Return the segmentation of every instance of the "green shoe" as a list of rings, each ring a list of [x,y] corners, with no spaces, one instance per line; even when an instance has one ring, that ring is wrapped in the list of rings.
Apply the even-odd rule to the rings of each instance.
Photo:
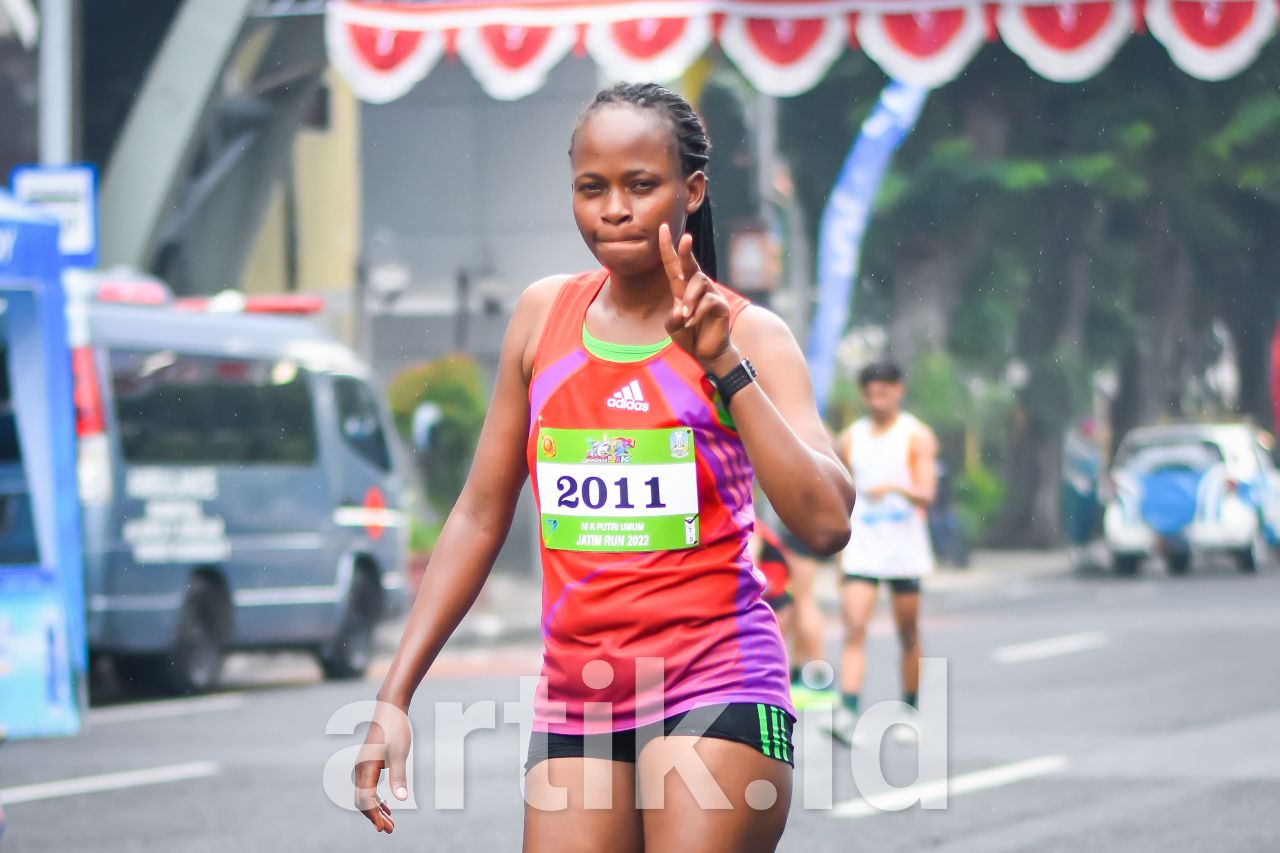
[[[840,696],[835,690],[831,689],[816,690],[800,684],[791,684],[791,696],[794,707],[798,710],[808,707],[817,707],[822,706],[831,707],[840,706]]]

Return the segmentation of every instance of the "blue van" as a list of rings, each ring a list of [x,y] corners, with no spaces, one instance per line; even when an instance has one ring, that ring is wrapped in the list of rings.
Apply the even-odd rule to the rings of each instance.
[[[404,609],[408,534],[403,504],[406,479],[385,403],[369,371],[351,352],[307,319],[251,313],[223,313],[73,299],[69,308],[79,455],[79,487],[83,513],[88,643],[91,657],[110,656],[124,685],[175,693],[203,692],[216,685],[225,653],[234,649],[304,649],[313,652],[328,678],[360,678],[372,659],[374,630],[381,619]],[[0,547],[27,547],[19,524],[0,532]],[[21,519],[21,497],[9,488],[10,518]]]

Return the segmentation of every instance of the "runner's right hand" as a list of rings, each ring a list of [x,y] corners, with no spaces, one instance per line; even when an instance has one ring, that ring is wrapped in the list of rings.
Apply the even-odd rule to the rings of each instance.
[[[395,826],[390,807],[378,794],[377,787],[384,766],[389,772],[389,781],[393,796],[402,801],[408,798],[406,767],[411,743],[411,730],[407,710],[388,702],[378,701],[365,741],[358,754],[354,770],[355,802],[357,809],[362,812],[379,832],[392,833]]]

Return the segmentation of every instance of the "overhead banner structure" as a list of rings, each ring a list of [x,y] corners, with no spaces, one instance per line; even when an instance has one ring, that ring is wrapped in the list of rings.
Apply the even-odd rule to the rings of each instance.
[[[1230,78],[1248,67],[1277,29],[1278,0],[773,0],[537,0],[414,2],[378,0],[329,0],[325,33],[331,61],[365,102],[386,103],[405,95],[445,57],[458,57],[493,98],[515,100],[539,90],[551,68],[571,53],[590,56],[611,78],[674,80],[715,42],[759,92],[790,97],[812,89],[845,50],[862,50],[892,78],[917,87],[940,88],[960,74],[986,42],[1002,41],[1045,79],[1076,83],[1098,74],[1132,35],[1148,32],[1163,44],[1175,64],[1191,76],[1210,81]]]

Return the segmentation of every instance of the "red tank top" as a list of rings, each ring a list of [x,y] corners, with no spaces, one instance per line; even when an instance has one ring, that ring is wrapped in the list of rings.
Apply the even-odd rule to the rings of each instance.
[[[543,684],[535,704],[535,728],[562,733],[620,730],[646,725],[695,707],[726,702],[764,702],[791,711],[785,654],[775,618],[761,596],[764,586],[746,551],[753,524],[752,470],[742,444],[695,360],[673,343],[642,361],[623,363],[602,360],[585,349],[581,338],[587,310],[605,283],[608,271],[600,270],[566,280],[554,302],[535,355],[529,393],[530,413],[527,458],[538,508],[543,575],[542,630],[544,643]],[[735,320],[749,302],[718,283]]]

